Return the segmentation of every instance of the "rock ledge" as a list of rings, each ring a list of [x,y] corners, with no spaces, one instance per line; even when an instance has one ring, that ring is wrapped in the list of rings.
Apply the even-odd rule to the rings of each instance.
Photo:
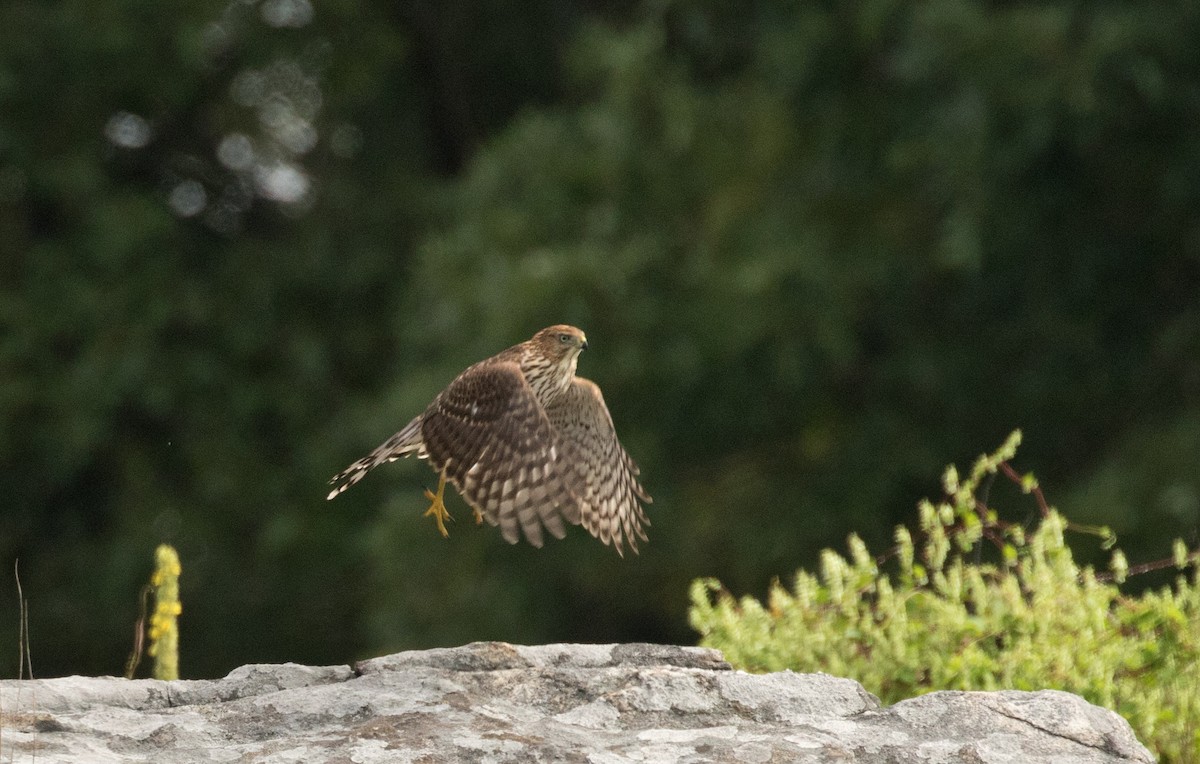
[[[474,643],[463,647],[406,652],[364,661],[354,666],[310,667],[293,664],[243,666],[220,680],[161,681],[79,677],[0,683],[0,761],[58,763],[325,762],[497,762],[558,761],[618,764],[625,762],[1012,762],[1154,762],[1122,717],[1064,692],[936,692],[884,708],[856,682],[821,674],[749,674],[731,670],[719,652],[701,648],[638,644],[517,646],[504,643]]]

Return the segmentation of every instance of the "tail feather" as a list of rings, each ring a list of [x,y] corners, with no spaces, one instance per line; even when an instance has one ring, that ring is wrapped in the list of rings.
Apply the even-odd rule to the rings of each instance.
[[[424,445],[421,435],[421,417],[418,416],[401,430],[392,436],[368,455],[356,461],[330,479],[329,483],[335,486],[327,496],[327,500],[331,500],[357,483],[372,469],[382,464],[416,453],[419,457],[424,455]]]

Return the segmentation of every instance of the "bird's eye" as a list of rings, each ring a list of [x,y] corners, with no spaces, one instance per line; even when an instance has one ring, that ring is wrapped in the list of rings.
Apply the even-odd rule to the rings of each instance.
[[[562,343],[567,344],[571,343],[571,335],[563,333],[559,335],[559,338]]]

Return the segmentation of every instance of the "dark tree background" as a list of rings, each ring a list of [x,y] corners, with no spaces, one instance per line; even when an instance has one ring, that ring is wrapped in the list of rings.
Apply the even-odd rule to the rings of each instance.
[[[37,674],[120,673],[156,543],[173,542],[183,557],[182,672],[211,677],[250,661],[343,662],[384,651],[492,639],[516,641],[693,641],[684,619],[687,581],[705,574],[754,594],[855,530],[880,549],[950,461],[965,463],[1022,426],[1021,462],[1073,520],[1112,524],[1133,561],[1166,555],[1173,535],[1196,543],[1200,508],[1200,7],[1194,3],[809,2],[728,4],[693,0],[647,2],[275,0],[221,3],[11,0],[0,6],[0,563],[0,674],[16,675],[16,559],[30,608],[31,652]],[[474,527],[460,499],[448,542],[420,515],[432,472],[412,462],[383,469],[332,504],[324,480],[398,429],[460,368],[558,321],[583,326],[592,342],[580,371],[599,382],[653,495],[651,543],[625,561],[578,530],[538,551]]]

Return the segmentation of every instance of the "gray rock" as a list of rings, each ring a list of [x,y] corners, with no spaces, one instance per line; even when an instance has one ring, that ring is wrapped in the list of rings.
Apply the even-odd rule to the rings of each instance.
[[[749,674],[731,670],[717,651],[699,648],[636,644],[518,646],[501,643],[477,643],[458,648],[406,652],[369,660],[350,667],[306,667],[293,664],[244,666],[221,680],[169,682],[86,677],[0,682],[0,762],[62,764],[234,762],[291,763],[458,762],[577,762],[591,764],[722,762],[931,762],[1010,763],[1154,762],[1122,717],[1063,692],[937,692],[885,707],[855,682],[822,674]]]

